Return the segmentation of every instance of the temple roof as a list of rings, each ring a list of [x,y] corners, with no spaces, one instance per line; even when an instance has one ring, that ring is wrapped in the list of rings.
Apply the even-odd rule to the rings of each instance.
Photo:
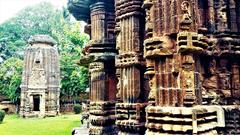
[[[30,38],[28,41],[28,43],[32,45],[32,44],[37,43],[44,43],[48,44],[52,46],[56,45],[56,41],[51,37],[47,35],[35,35],[31,37]]]

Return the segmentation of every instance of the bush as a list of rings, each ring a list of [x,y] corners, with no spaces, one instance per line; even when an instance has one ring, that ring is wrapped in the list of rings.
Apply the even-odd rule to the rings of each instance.
[[[0,122],[1,124],[5,116],[5,111],[1,110],[0,111]]]
[[[74,105],[73,109],[74,109],[75,114],[80,114],[82,110],[82,109],[81,105],[77,104],[78,105]]]

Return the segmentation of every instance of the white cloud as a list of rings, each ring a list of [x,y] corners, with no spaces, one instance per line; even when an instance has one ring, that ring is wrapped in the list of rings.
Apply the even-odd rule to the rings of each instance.
[[[44,1],[52,3],[53,6],[57,8],[62,8],[62,7],[67,5],[67,0],[0,0],[0,24],[7,20],[8,19],[12,17],[21,10],[28,6],[34,5]]]

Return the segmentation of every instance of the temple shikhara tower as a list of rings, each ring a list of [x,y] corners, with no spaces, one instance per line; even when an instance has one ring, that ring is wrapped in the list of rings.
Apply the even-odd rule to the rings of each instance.
[[[84,49],[84,57],[80,60],[80,64],[89,64],[91,93],[90,116],[91,125],[89,134],[93,135],[112,135],[116,134],[121,135],[139,135],[178,134],[204,134],[208,135],[227,134],[240,134],[240,16],[240,0],[69,0],[68,5],[69,12],[78,20],[86,21],[85,31],[91,36],[91,42]]]
[[[29,38],[29,45],[25,51],[23,75],[22,73],[21,94],[20,116],[25,117],[37,117],[54,116],[58,114],[60,106],[59,107],[60,84],[60,72],[59,59],[58,52],[56,47],[56,43],[51,37],[44,35],[37,35]]]

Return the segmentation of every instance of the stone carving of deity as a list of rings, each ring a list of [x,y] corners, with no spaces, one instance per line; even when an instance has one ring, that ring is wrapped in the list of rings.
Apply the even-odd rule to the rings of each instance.
[[[190,5],[188,1],[183,1],[181,5],[181,10],[182,10],[184,14],[183,15],[183,20],[191,20],[191,16]]]
[[[220,26],[221,29],[226,29],[227,27],[227,12],[224,10],[227,10],[223,7],[218,14],[219,14],[219,18]]]
[[[220,7],[218,13],[218,18],[219,26],[220,30],[224,30],[227,29],[227,2],[226,4],[225,0],[220,0]]]
[[[216,60],[212,60],[209,65],[209,71],[211,75],[215,74],[216,72]]]
[[[209,64],[208,71],[210,75],[210,77],[206,78],[203,79],[203,86],[207,91],[211,90],[209,91],[215,91],[217,88],[217,82],[216,69],[217,71],[216,66],[216,60],[214,59],[212,60],[211,60]]]
[[[218,75],[219,84],[219,88],[221,92],[224,96],[225,97],[230,97],[231,95],[231,84],[230,73],[227,68],[228,67],[226,67],[228,63],[227,62],[226,60],[221,60],[220,63],[221,68]]]

